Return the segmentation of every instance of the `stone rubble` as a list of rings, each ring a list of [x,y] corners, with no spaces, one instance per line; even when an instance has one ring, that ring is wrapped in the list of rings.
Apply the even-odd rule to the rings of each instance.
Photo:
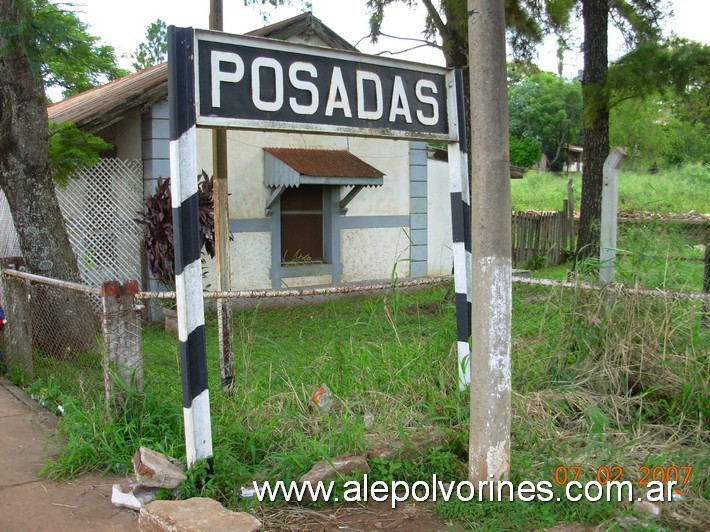
[[[160,488],[169,489],[174,489],[180,486],[187,478],[181,465],[175,459],[141,446],[133,457],[133,462],[135,477],[129,477],[123,483],[113,485],[111,501],[116,506],[129,508],[138,511],[146,505],[155,500],[157,492]]]
[[[161,453],[157,452],[145,447],[140,447],[133,457],[134,471],[138,482],[141,486],[171,489],[179,487],[187,478],[182,467],[178,461]]]
[[[139,511],[144,506],[155,500],[158,488],[150,487],[144,487],[138,484],[136,478],[130,478],[120,484],[114,484],[112,490],[111,502],[118,507],[124,507]]]
[[[213,499],[198,497],[179,501],[155,501],[142,508],[139,517],[139,531],[144,532],[199,532],[207,530],[211,532],[253,532],[261,529],[262,525],[260,521],[248,513],[230,511]]]
[[[350,454],[346,454],[334,457],[330,460],[319,461],[312,466],[311,470],[300,477],[299,484],[309,481],[315,487],[316,483],[341,475],[349,475],[357,471],[367,474],[370,470],[366,457],[362,455]]]

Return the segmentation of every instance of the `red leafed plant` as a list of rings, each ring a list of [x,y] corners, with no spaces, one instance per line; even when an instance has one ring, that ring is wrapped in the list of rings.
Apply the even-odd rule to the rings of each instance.
[[[171,290],[175,288],[175,263],[172,208],[170,185],[170,178],[165,179],[159,178],[157,184],[156,191],[153,195],[146,197],[143,216],[135,221],[144,226],[144,238],[148,265],[156,280]],[[215,237],[213,195],[213,179],[203,171],[198,176],[199,233],[201,246],[210,257],[215,257]]]

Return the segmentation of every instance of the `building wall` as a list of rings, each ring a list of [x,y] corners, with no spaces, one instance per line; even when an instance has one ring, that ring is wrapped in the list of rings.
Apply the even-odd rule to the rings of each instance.
[[[451,275],[453,265],[453,252],[451,218],[450,181],[448,163],[429,158],[427,168],[428,180],[427,184],[428,222],[427,248],[428,266],[427,274],[431,276]]]
[[[236,239],[230,244],[232,261],[232,283],[234,287],[261,288],[388,279],[396,262],[399,276],[409,276],[408,241],[410,205],[409,182],[409,142],[388,140],[272,132],[230,131],[228,137],[230,227]],[[287,147],[317,149],[342,149],[347,150],[385,173],[383,187],[365,187],[348,205],[345,214],[336,206],[349,190],[342,187],[328,187],[334,205],[330,222],[333,235],[330,249],[340,260],[329,269],[318,265],[281,266],[279,254],[274,251],[275,238],[279,238],[278,205],[268,214],[265,206],[272,190],[264,185],[264,147]],[[211,172],[211,133],[206,130],[198,132],[198,166]],[[240,248],[240,241],[244,245],[260,242],[261,248],[250,247],[246,252]],[[273,251],[268,257],[264,252],[265,246]]]
[[[389,279],[395,270],[399,277],[451,274],[452,257],[448,164],[426,158],[425,143],[367,138],[233,130],[228,132],[229,216],[233,239],[230,243],[232,288],[237,289],[265,288]],[[333,215],[330,221],[333,235],[326,235],[331,251],[341,258],[331,268],[282,266],[275,239],[279,238],[278,205],[267,214],[265,205],[273,190],[264,185],[264,147],[289,147],[313,149],[345,149],[385,173],[382,187],[364,187],[343,212],[336,206],[349,190],[338,186],[330,188]],[[126,131],[139,129],[144,165],[145,194],[152,193],[158,176],[169,176],[169,144],[167,103],[160,102],[144,113],[131,118],[133,124],[123,126]],[[212,131],[199,128],[197,135],[197,169],[212,174]],[[212,262],[207,260],[205,282],[214,284]]]
[[[116,157],[123,159],[141,159],[141,112],[137,109],[132,109],[124,119],[96,133],[96,135],[113,145],[116,152]]]

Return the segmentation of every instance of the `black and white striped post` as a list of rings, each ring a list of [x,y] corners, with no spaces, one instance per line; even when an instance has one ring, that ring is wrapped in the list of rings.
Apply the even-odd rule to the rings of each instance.
[[[175,275],[183,398],[183,406],[187,464],[190,469],[196,460],[207,459],[212,464],[212,441],[207,371],[198,216],[196,126],[194,55],[194,30],[190,28],[177,28],[171,26],[168,30],[168,91],[170,134],[170,161],[175,261]]]
[[[449,101],[455,102],[455,108],[451,114],[457,120],[451,124],[453,130],[458,130],[458,142],[448,144],[448,150],[453,246],[454,279],[457,335],[459,387],[462,391],[470,382],[470,365],[471,351],[469,342],[471,335],[471,247],[470,220],[471,220],[468,171],[468,153],[465,124],[463,75],[461,70],[455,70],[455,85],[449,89]]]

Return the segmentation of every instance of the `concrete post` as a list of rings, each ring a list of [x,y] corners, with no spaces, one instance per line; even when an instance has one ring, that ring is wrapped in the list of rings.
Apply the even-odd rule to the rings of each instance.
[[[142,331],[140,314],[135,309],[134,295],[139,291],[138,281],[128,281],[123,285],[115,281],[103,283],[101,289],[102,313],[102,334],[104,354],[104,383],[107,406],[112,402],[110,372],[112,365],[119,378],[128,385],[142,391],[144,385],[142,347]]]
[[[504,2],[497,0],[468,0],[468,25],[472,137],[471,142],[472,174],[471,186],[472,284],[472,341],[470,402],[471,414],[469,456],[469,478],[477,487],[481,481],[497,482],[508,476],[510,465],[511,371],[511,320],[512,300],[511,215],[507,88]]]
[[[618,176],[620,167],[625,157],[625,152],[620,148],[614,148],[605,161],[603,168],[603,180],[601,214],[600,259],[599,277],[601,282],[610,283],[614,280],[617,243],[618,188]]]

